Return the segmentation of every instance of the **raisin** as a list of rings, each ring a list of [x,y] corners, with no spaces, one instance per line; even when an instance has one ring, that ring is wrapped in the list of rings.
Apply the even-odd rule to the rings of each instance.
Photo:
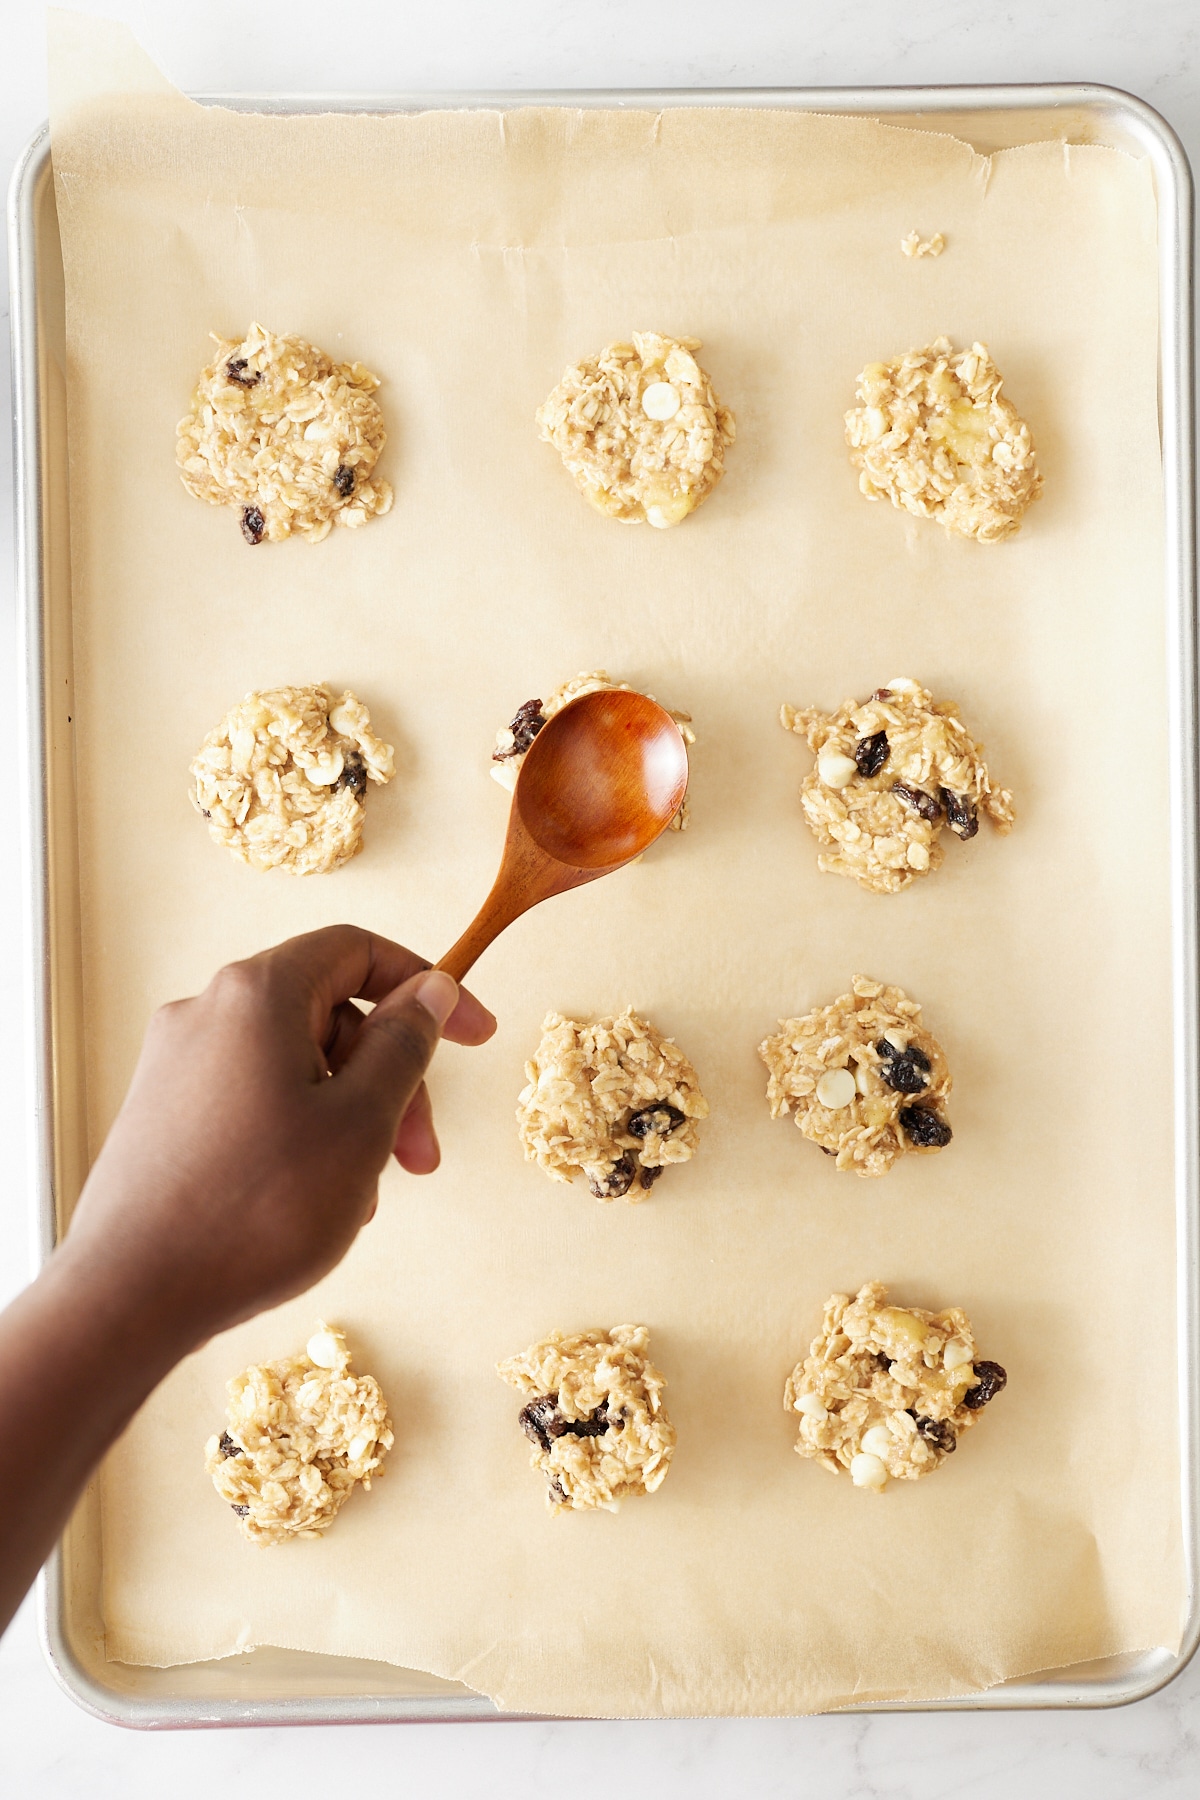
[[[355,486],[355,472],[353,468],[342,463],[336,470],[333,477],[333,484],[341,497],[347,497],[352,494]]]
[[[884,1037],[877,1041],[875,1047],[878,1055],[886,1060],[898,1055],[897,1048]]]
[[[241,529],[244,537],[249,544],[256,545],[262,541],[265,530],[265,519],[258,507],[245,507],[242,514]]]
[[[231,1508],[237,1516],[242,1517],[247,1516],[250,1510],[249,1506],[245,1504],[231,1503]]]
[[[914,1146],[922,1148],[943,1147],[951,1141],[952,1129],[931,1109],[919,1106],[901,1108],[898,1121]]]
[[[367,783],[367,774],[361,755],[355,751],[345,752],[343,769],[334,786],[336,791],[348,788],[361,799],[365,794]]]
[[[244,388],[249,388],[261,381],[261,374],[257,372],[246,373],[248,362],[245,358],[231,359],[226,366],[226,373],[229,381]]]
[[[542,703],[540,699],[531,699],[520,706],[509,727],[513,735],[514,742],[510,749],[493,753],[493,760],[501,761],[523,754],[528,750],[534,739],[547,722],[541,711]]]
[[[534,1399],[519,1413],[519,1421],[525,1434],[545,1452],[550,1452],[552,1441],[565,1435],[580,1437],[592,1437],[604,1435],[610,1429],[606,1401],[584,1420],[569,1421],[559,1411],[557,1395],[545,1395]]]
[[[886,701],[892,698],[892,689],[883,687],[874,691],[872,699],[876,701]]]
[[[570,1504],[568,1496],[557,1477],[552,1475],[549,1479],[549,1490],[551,1495],[559,1504],[566,1505]]]
[[[244,1454],[243,1449],[230,1436],[227,1432],[223,1432],[220,1440],[219,1447],[222,1457],[226,1459]]]
[[[623,1154],[612,1166],[606,1175],[597,1180],[589,1180],[589,1189],[597,1199],[609,1199],[623,1196],[627,1193],[635,1178],[636,1170],[633,1160],[628,1154]]]
[[[897,1052],[889,1045],[890,1055],[884,1062],[880,1072],[883,1081],[893,1091],[906,1094],[918,1094],[928,1086],[929,1058],[917,1046],[911,1046],[903,1052]]]
[[[652,1133],[665,1137],[685,1122],[685,1114],[664,1101],[631,1114],[626,1123],[626,1128],[631,1135],[642,1140]]]
[[[1004,1388],[1007,1382],[1007,1373],[1000,1364],[986,1360],[978,1360],[973,1364],[978,1381],[964,1396],[963,1404],[970,1410],[978,1410],[984,1406]]]
[[[956,1433],[948,1423],[937,1421],[927,1417],[920,1416],[913,1414],[917,1431],[922,1438],[944,1454],[952,1453],[957,1447]]]
[[[865,778],[870,778],[877,774],[886,763],[890,753],[886,732],[882,730],[874,734],[858,740],[854,752],[854,758],[859,774]]]
[[[940,797],[951,829],[963,842],[973,838],[979,830],[978,816],[969,798],[965,796],[957,796],[945,787],[940,787]]]
[[[940,802],[930,794],[897,781],[892,786],[892,792],[920,816],[930,822],[939,818],[941,813]]]
[[[664,1166],[660,1165],[652,1167],[642,1167],[640,1174],[640,1186],[644,1189],[649,1189],[664,1174]]]

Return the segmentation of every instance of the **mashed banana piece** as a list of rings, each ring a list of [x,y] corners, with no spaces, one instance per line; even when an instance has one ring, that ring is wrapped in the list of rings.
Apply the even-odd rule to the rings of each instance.
[[[803,1017],[781,1021],[779,1032],[762,1043],[758,1051],[769,1072],[767,1096],[773,1118],[793,1112],[800,1131],[836,1159],[836,1167],[868,1178],[884,1175],[904,1152],[940,1150],[953,1137],[942,1111],[953,1082],[941,1047],[920,1022],[921,1008],[900,990],[857,975],[851,992]]]
[[[867,364],[857,381],[861,406],[845,413],[846,436],[862,493],[870,500],[886,498],[896,507],[943,524],[947,531],[986,542],[997,542],[1015,532],[1028,505],[1038,494],[1042,485],[1029,430],[1001,389],[1002,379],[985,346],[976,342],[969,351],[955,351],[944,336],[928,347],[885,362]]]
[[[386,439],[382,413],[374,396],[380,380],[361,365],[336,363],[322,351],[296,336],[276,336],[255,323],[241,343],[215,337],[217,355],[201,375],[190,410],[177,427],[177,459],[187,491],[211,504],[239,507],[243,535],[250,544],[283,539],[295,531],[313,543],[326,537],[334,522],[353,528],[391,508],[391,486],[371,476]]]
[[[675,1446],[676,1434],[661,1404],[665,1380],[648,1358],[649,1330],[644,1326],[620,1325],[607,1332],[591,1330],[569,1337],[558,1331],[497,1366],[497,1373],[526,1399],[518,1420],[534,1446],[529,1465],[547,1478],[547,1504],[552,1512],[601,1508],[615,1512],[624,1496],[654,1493],[665,1478]]]
[[[952,702],[934,702],[931,693],[909,678],[897,677],[862,704],[848,698],[834,715],[783,705],[780,716],[783,727],[806,738],[818,761],[800,788],[801,804],[809,826],[826,851],[817,858],[821,871],[847,875],[874,892],[896,893],[919,876],[940,868],[944,852],[939,840],[944,824],[964,842],[977,834],[980,811],[1006,836],[1015,821],[1012,792],[993,785],[980,745],[969,736]]]
[[[662,529],[678,524],[711,492],[723,474],[725,450],[735,439],[735,417],[715,396],[709,378],[691,354],[700,347],[699,339],[676,339],[654,333],[634,333],[632,343],[617,343],[571,367],[535,414],[541,437],[554,446],[586,499],[604,515],[631,524],[645,522]]]
[[[534,1058],[525,1067],[527,1083],[520,1096],[516,1114],[525,1155],[554,1180],[569,1183],[582,1173],[596,1199],[606,1202],[625,1195],[631,1203],[642,1201],[667,1165],[689,1161],[697,1149],[697,1121],[707,1117],[709,1109],[692,1064],[677,1045],[629,1008],[620,1016],[585,1025],[551,1012],[544,1020],[542,1038]]]
[[[571,701],[583,695],[598,691],[635,692],[630,683],[612,681],[605,670],[583,673],[554,689],[545,700],[534,698],[523,703],[509,725],[498,730],[492,755],[491,776],[509,792],[513,792],[526,752],[546,722]],[[690,714],[666,708],[689,748],[695,743]],[[686,829],[689,820],[687,796],[669,825],[672,830]],[[655,700],[654,696],[646,693],[645,698]]]
[[[856,1485],[879,1492],[890,1479],[918,1479],[938,1468],[956,1448],[959,1436],[976,1423],[980,1411],[1007,1383],[1006,1371],[996,1363],[978,1359],[970,1321],[958,1307],[938,1313],[886,1305],[886,1287],[873,1281],[863,1286],[855,1298],[835,1293],[826,1304],[821,1332],[813,1341],[810,1355],[791,1372],[784,1389],[784,1408],[800,1416],[796,1453],[816,1460],[833,1473],[848,1472]]]
[[[394,776],[393,749],[372,733],[367,707],[347,690],[338,698],[328,686],[320,684],[249,693],[207,736],[190,767],[192,805],[209,820],[210,835],[241,860],[261,870],[277,868],[299,875],[328,872],[348,862],[361,848],[367,781],[384,784]]]
[[[228,1383],[227,1430],[207,1440],[204,1464],[220,1496],[234,1509],[243,1536],[256,1545],[278,1544],[292,1537],[317,1537],[327,1529],[357,1484],[369,1489],[395,1439],[381,1390],[373,1377],[354,1375],[343,1332],[319,1322],[304,1351],[292,1357],[246,1369]]]

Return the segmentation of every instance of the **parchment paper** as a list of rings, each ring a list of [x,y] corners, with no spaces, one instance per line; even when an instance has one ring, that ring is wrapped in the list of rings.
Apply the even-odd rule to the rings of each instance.
[[[155,1393],[106,1467],[103,1584],[110,1656],[161,1665],[270,1644],[388,1660],[463,1680],[510,1708],[605,1715],[793,1712],[872,1698],[942,1696],[1103,1654],[1178,1644],[1182,1598],[1175,1413],[1165,706],[1156,353],[1155,211],[1147,166],[1105,149],[1036,145],[985,158],[956,140],[843,118],[738,110],[437,112],[411,117],[244,117],[187,103],[106,29],[75,19],[65,29],[95,91],[57,84],[53,140],[68,293],[76,707],[92,1150],[118,1107],[151,1008],[200,987],[219,965],[300,930],[348,918],[440,955],[492,880],[507,803],[486,772],[493,732],[526,698],[597,665],[695,713],[691,829],[629,870],[532,913],[484,957],[473,983],[501,1019],[489,1048],[440,1051],[432,1079],[446,1160],[427,1181],[388,1172],[376,1221],[318,1291],[208,1345]],[[233,512],[204,508],[179,485],[172,438],[213,331],[236,336],[254,319],[363,361],[382,376],[395,511],[359,532],[248,550]],[[776,723],[779,702],[834,704],[905,673],[958,700],[1020,806],[1015,835],[950,845],[944,872],[895,898],[822,875],[795,796],[808,756]],[[964,1306],[1010,1384],[938,1479],[865,1494],[796,1457],[781,1390],[829,1295],[877,1276],[905,1303]],[[299,882],[250,872],[219,851],[187,805],[187,764],[205,731],[250,687],[323,678],[353,687],[399,752],[397,781],[369,799],[366,852],[343,873]],[[858,368],[943,333],[989,343],[1039,447],[1046,489],[1016,541],[987,549],[860,499],[841,435]],[[232,1372],[301,1343],[317,1314],[339,1322],[390,1398],[399,1437],[385,1479],[320,1542],[258,1552],[242,1543],[201,1468]],[[699,1156],[635,1209],[555,1186],[521,1160],[512,1109],[546,1009],[594,1015],[635,1002],[693,1056],[713,1108]],[[679,530],[622,529],[590,512],[531,422],[567,362],[639,327],[692,335],[739,428],[721,489]],[[842,1174],[766,1107],[757,1043],[779,1018],[835,997],[861,969],[917,996],[954,1069],[953,1146],[869,1184]],[[547,1330],[648,1322],[680,1445],[662,1492],[612,1515],[548,1517],[497,1361]],[[912,228],[947,235],[940,261],[907,261],[898,242]]]

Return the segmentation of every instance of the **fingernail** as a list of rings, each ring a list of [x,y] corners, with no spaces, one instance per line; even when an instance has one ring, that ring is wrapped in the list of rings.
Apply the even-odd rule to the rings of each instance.
[[[450,975],[441,970],[431,970],[423,978],[414,992],[414,997],[434,1019],[440,1029],[452,1013],[457,1003],[459,994],[458,985]]]

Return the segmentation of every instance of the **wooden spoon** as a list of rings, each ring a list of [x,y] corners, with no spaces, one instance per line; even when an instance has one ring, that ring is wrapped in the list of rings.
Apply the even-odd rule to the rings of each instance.
[[[460,981],[493,939],[518,917],[543,900],[605,876],[638,857],[667,829],[682,804],[688,781],[688,755],[680,729],[664,709],[637,692],[601,690],[575,698],[545,724],[527,751],[517,780],[499,873],[486,901],[464,934],[436,966]]]

